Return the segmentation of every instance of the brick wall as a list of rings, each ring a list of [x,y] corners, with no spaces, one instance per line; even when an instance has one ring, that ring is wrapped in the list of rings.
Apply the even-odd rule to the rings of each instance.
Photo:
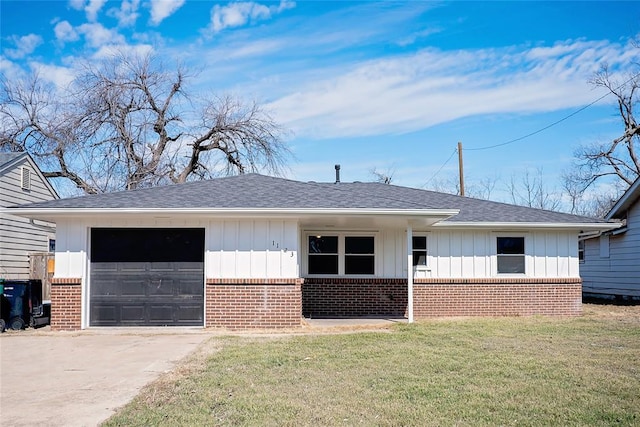
[[[354,279],[336,278],[332,279],[312,278],[306,278],[302,287],[302,309],[304,317],[354,317],[377,316],[404,316],[407,306],[407,281],[403,279],[372,279],[362,278]]]
[[[53,278],[51,285],[51,329],[55,331],[72,331],[81,329],[81,315],[82,293],[81,279],[77,278],[69,278],[59,279]]]
[[[223,327],[231,329],[286,328],[301,326],[301,279],[208,279],[206,289],[206,323],[208,327]]]
[[[538,315],[571,316],[581,315],[582,309],[582,287],[580,278],[558,279],[529,279],[418,279],[414,285],[414,318],[420,318],[446,316],[519,316]]]

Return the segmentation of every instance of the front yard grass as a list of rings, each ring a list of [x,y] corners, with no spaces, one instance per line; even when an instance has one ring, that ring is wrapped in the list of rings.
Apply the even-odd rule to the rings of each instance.
[[[281,337],[213,337],[201,352],[193,356],[182,366],[144,389],[140,395],[106,422],[107,426],[189,425],[318,426],[350,425],[411,426],[437,426],[640,425],[640,307],[584,306],[585,315],[578,318],[480,318],[436,320],[396,325],[388,331],[327,335],[297,335]]]

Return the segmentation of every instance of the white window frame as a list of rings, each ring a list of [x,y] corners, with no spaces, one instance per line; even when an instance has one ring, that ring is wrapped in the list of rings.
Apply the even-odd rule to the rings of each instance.
[[[529,265],[529,258],[528,254],[529,242],[528,236],[523,233],[515,232],[511,233],[507,232],[495,233],[492,237],[492,270],[494,276],[505,277],[521,277],[526,276],[530,270]],[[524,254],[497,254],[497,246],[498,238],[522,238],[524,243]],[[498,272],[498,257],[524,257],[524,272],[520,273],[502,273]]]
[[[302,248],[304,252],[303,265],[304,276],[309,277],[352,278],[372,278],[378,276],[379,266],[379,255],[380,251],[379,244],[380,240],[379,236],[379,232],[365,232],[367,231],[350,232],[326,230],[320,231],[306,231],[304,234],[304,239]],[[314,236],[337,236],[338,240],[338,274],[309,274],[309,238]],[[374,274],[345,274],[345,242],[345,237],[374,237]],[[365,256],[365,254],[360,255]]]
[[[411,265],[414,271],[427,271],[431,269],[429,252],[429,233],[421,232],[416,232],[412,234],[412,238],[419,237],[424,237],[426,245],[424,250],[419,248],[419,251],[425,251],[425,259],[426,265]],[[413,252],[415,253],[416,249],[414,248],[412,243]],[[412,252],[412,261],[414,254]],[[412,263],[413,264],[413,260]]]

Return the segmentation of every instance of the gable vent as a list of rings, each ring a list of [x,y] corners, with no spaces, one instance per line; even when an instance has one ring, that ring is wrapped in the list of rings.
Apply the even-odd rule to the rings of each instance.
[[[31,172],[30,168],[26,167],[22,167],[21,170],[21,188],[25,190],[30,190],[31,188]]]

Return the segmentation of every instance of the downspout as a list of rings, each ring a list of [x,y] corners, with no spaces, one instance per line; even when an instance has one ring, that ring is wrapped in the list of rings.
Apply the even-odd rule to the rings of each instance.
[[[578,236],[578,241],[585,240],[593,238],[598,237],[604,233],[601,231],[592,231],[590,232],[580,232]]]
[[[407,273],[408,309],[408,322],[413,324],[414,320],[413,305],[414,301],[413,294],[413,260],[412,233],[412,228],[409,224],[407,227],[407,267],[408,275]]]

